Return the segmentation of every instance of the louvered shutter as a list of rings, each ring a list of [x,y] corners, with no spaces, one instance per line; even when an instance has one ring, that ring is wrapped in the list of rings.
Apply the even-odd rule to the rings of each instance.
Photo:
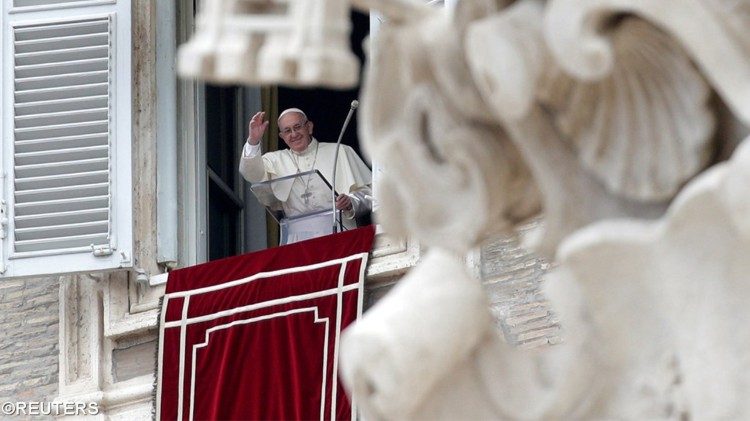
[[[3,203],[2,258],[1,277],[10,277],[97,271],[132,266],[131,129],[131,70],[130,1],[12,0],[12,5],[3,16],[3,149]]]

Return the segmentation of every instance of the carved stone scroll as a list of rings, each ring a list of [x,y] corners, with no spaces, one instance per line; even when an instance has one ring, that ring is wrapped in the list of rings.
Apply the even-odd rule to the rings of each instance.
[[[350,387],[361,400],[367,419],[402,419],[417,415],[415,411],[428,396],[437,383],[458,364],[467,359],[475,346],[492,328],[492,319],[485,309],[486,302],[481,285],[469,277],[463,264],[455,256],[436,249],[428,253],[420,266],[408,274],[378,303],[368,313],[376,315],[348,330],[341,351],[349,357],[342,361],[342,372]],[[441,312],[434,312],[434,308],[441,308]]]

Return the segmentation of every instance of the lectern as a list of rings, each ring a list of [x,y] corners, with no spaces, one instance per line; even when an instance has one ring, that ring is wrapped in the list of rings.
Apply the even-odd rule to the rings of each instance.
[[[280,225],[280,245],[289,244],[333,233],[333,215],[332,188],[329,182],[322,176],[318,170],[312,170],[270,180],[251,184],[251,190],[258,200]],[[340,212],[336,211],[337,221],[340,221]]]

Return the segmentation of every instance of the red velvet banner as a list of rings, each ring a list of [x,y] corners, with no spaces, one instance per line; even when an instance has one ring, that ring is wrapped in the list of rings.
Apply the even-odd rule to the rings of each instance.
[[[177,270],[170,273],[161,311],[156,407],[157,419],[167,420],[324,419],[354,419],[355,415],[338,377],[338,346],[341,331],[362,313],[362,291],[367,257],[373,243],[374,227],[360,229]]]

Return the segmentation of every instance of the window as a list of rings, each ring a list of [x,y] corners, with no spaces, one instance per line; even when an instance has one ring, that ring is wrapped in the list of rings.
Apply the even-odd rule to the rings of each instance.
[[[5,176],[1,184],[0,276],[9,277],[94,271],[132,266],[131,169],[130,2],[124,2],[88,7],[86,1],[60,8],[61,1],[16,1],[13,8],[3,15],[2,62],[3,98],[1,103],[3,143],[0,165]]]
[[[179,233],[178,266],[186,266],[267,247],[266,215],[264,210],[252,197],[247,184],[237,171],[250,113],[261,108],[261,88],[213,86],[190,80],[180,79],[177,85],[177,144],[178,167],[175,171],[179,201],[179,219],[181,227]],[[185,42],[193,32],[195,7],[194,0],[183,0],[178,3],[178,43]],[[162,219],[169,224],[169,216]]]

